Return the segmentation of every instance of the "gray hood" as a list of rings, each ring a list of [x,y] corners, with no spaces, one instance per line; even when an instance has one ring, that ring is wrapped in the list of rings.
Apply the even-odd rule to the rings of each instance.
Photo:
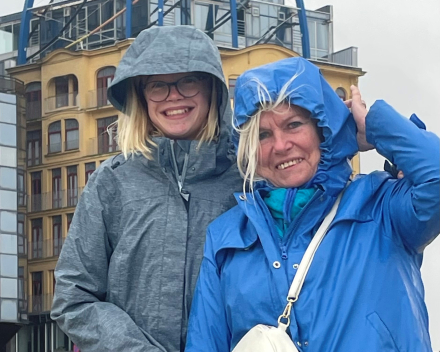
[[[127,83],[131,78],[142,75],[149,75],[191,72],[195,71],[208,73],[216,77],[219,107],[219,116],[224,116],[228,102],[228,92],[222,69],[222,64],[219,52],[213,41],[203,32],[191,26],[168,26],[166,27],[154,27],[141,32],[129,48],[117,67],[115,75],[111,85],[108,89],[108,99],[118,110],[122,111],[125,104]]]

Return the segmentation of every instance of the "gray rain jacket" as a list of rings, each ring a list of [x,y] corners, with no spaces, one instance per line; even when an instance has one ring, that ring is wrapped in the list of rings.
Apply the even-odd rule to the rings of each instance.
[[[237,170],[229,139],[229,126],[223,121],[230,120],[228,94],[223,75],[219,53],[213,42],[202,32],[190,27],[160,27],[143,31],[130,47],[117,68],[115,78],[109,91],[109,98],[118,109],[122,109],[125,101],[125,86],[127,78],[144,75],[199,71],[214,75],[218,84],[221,133],[218,141],[203,145],[197,150],[198,141],[177,141],[176,163],[186,170],[183,188],[179,191],[173,159],[173,141],[163,137],[153,139],[158,145],[152,162],[139,154],[125,161],[121,155],[108,160],[91,176],[79,202],[55,271],[56,287],[51,316],[82,351],[115,351],[172,352],[184,350],[188,316],[202,257],[207,224],[235,204],[233,192],[241,189],[242,181]],[[182,197],[189,198],[188,204]]]

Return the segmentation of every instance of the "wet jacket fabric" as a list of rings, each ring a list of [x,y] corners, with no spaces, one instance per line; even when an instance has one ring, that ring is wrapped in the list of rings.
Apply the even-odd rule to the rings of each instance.
[[[170,352],[183,351],[191,302],[202,257],[207,225],[214,219],[235,204],[233,192],[242,188],[242,182],[235,164],[235,156],[229,141],[229,127],[222,121],[219,141],[203,145],[197,150],[199,141],[173,141],[163,137],[153,138],[158,145],[154,152],[154,160],[148,160],[140,154],[126,160],[120,155],[104,162],[91,176],[80,199],[56,268],[56,289],[51,316],[83,352],[91,351]],[[119,65],[109,94],[116,107],[122,108],[124,101],[122,92],[127,78],[139,75],[193,71],[208,72],[216,77],[219,85],[219,117],[229,116],[227,108],[229,101],[218,51],[206,35],[192,27],[164,27],[150,29],[141,33],[129,49]],[[174,146],[177,164],[183,167],[186,154],[186,175],[180,193],[171,152]]]
[[[380,153],[404,171],[405,177],[399,180],[384,171],[356,177],[345,191],[335,218],[315,255],[298,300],[293,306],[288,333],[301,352],[381,351],[422,352],[432,351],[428,331],[428,316],[424,301],[424,290],[420,272],[423,250],[440,231],[439,138],[431,133],[421,130],[383,101],[377,101],[371,108],[366,118],[367,139]],[[355,124],[349,112],[314,66],[302,58],[285,60],[248,71],[237,80],[235,103],[235,123],[241,126],[258,108],[258,97],[255,78],[267,86],[269,94],[275,95],[288,79],[299,72],[290,89],[289,102],[309,110],[321,129],[324,139],[320,146],[322,154],[317,173],[305,187],[318,187],[316,193],[291,224],[282,240],[278,237],[273,220],[262,198],[270,188],[267,183],[257,184],[254,199],[250,193],[244,201],[241,193],[236,194],[238,205],[221,216],[209,226],[203,262],[191,312],[186,352],[204,351],[219,352],[231,351],[245,333],[258,324],[277,326],[277,320],[285,308],[287,293],[303,255],[313,235],[350,177],[351,170],[347,160],[357,149]]]

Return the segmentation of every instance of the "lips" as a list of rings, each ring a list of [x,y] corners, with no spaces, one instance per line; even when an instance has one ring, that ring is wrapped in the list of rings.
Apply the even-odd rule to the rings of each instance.
[[[301,158],[296,158],[298,159],[293,159],[289,161],[284,162],[276,166],[277,169],[279,170],[283,170],[287,168],[298,164],[302,162],[304,160]]]

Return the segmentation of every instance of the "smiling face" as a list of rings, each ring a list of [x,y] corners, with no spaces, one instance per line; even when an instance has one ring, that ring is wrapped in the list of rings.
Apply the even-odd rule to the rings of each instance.
[[[150,99],[152,90],[144,89],[143,93],[147,103],[148,110],[148,114],[154,126],[167,137],[173,139],[186,139],[191,140],[196,138],[207,123],[210,103],[211,91],[211,78],[191,81],[197,73],[188,72],[190,73],[181,73],[149,76],[146,80],[143,85],[148,87],[149,82],[162,82],[169,83],[176,82],[185,77],[189,77],[187,83],[185,79],[182,84],[193,84],[198,92],[194,95],[188,94],[192,96],[187,98],[177,91],[176,85],[169,86],[169,94],[164,101],[158,102]]]
[[[261,113],[259,129],[260,148],[258,158],[257,174],[270,182],[276,187],[287,188],[300,187],[311,179],[315,174],[317,170],[321,155],[320,148],[320,139],[317,132],[317,127],[310,117],[308,112],[304,109],[286,104],[282,104],[273,111],[266,111]]]

